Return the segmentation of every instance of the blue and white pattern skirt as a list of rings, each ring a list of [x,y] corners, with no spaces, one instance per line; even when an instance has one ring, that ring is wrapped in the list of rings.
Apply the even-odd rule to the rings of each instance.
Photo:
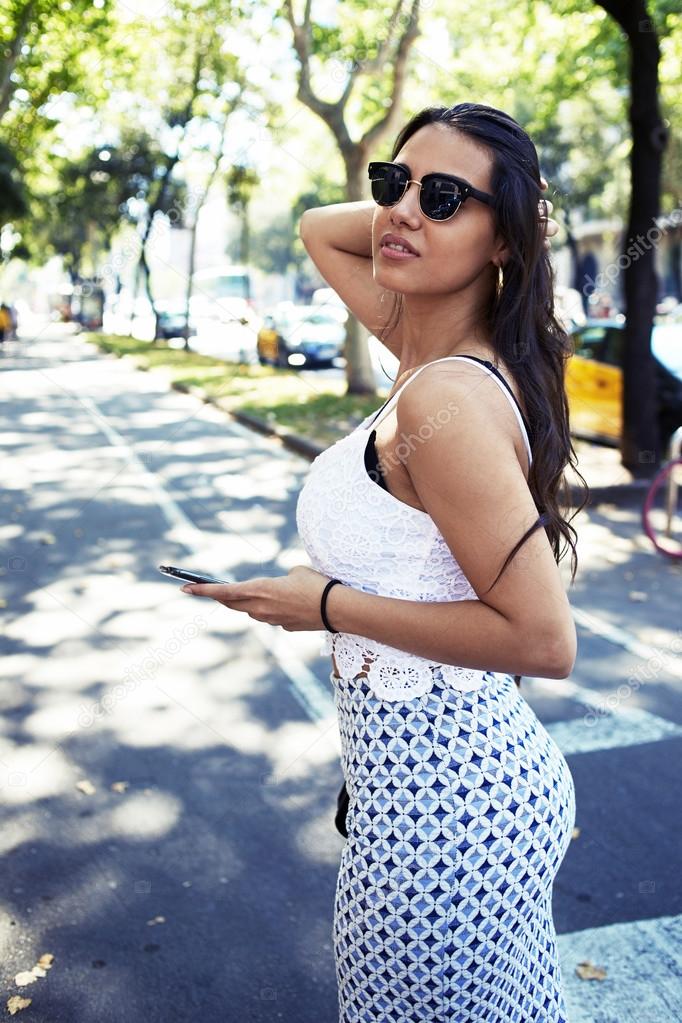
[[[367,686],[365,677],[340,678],[332,672],[342,745],[342,767],[349,795],[347,831],[337,882],[333,933],[341,1023],[567,1023],[552,911],[552,884],[571,840],[575,819],[575,788],[567,762],[509,675],[489,672],[481,689],[465,693],[449,687],[437,676],[428,695],[395,702],[378,699]]]

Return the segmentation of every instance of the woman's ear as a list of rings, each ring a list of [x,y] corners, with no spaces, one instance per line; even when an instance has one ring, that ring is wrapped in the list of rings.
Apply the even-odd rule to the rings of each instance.
[[[503,267],[509,256],[509,248],[503,239],[499,238],[497,242],[493,253],[492,260],[491,260],[496,267]]]

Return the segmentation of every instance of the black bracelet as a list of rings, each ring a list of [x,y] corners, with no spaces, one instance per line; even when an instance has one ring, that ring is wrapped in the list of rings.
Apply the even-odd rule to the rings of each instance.
[[[331,626],[326,615],[326,602],[328,593],[332,586],[338,583],[344,584],[338,579],[331,579],[326,585],[321,597],[320,611],[322,620],[326,629],[332,633],[338,633],[338,631]]]

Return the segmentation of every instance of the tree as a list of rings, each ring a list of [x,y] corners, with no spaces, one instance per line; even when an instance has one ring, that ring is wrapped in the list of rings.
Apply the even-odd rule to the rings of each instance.
[[[203,185],[196,191],[193,206],[193,214],[190,230],[190,242],[185,297],[184,324],[182,330],[185,349],[189,349],[190,329],[189,325],[193,280],[195,269],[197,234],[199,216],[209,194],[218,176],[224,152],[226,137],[231,115],[239,105],[243,94],[243,84],[236,95],[226,102],[222,111],[218,135],[218,144],[211,154],[208,173]]]
[[[298,99],[325,122],[332,132],[343,161],[346,175],[345,201],[357,201],[365,198],[366,168],[369,152],[398,128],[410,50],[419,33],[419,0],[397,0],[386,25],[383,11],[373,11],[364,3],[343,5],[340,14],[344,22],[341,28],[311,23],[311,0],[305,0],[302,24],[296,21],[292,0],[284,0],[283,9],[292,30],[294,47],[298,60]],[[348,316],[345,349],[349,393],[374,394],[376,390],[365,332],[354,316]],[[340,61],[346,65],[344,87],[338,99],[332,102],[323,99],[312,89],[312,58]],[[365,92],[366,118],[374,117],[373,123],[357,141],[352,138],[347,124],[346,109],[355,85],[362,75],[370,77]],[[392,69],[389,93],[383,86],[387,68]]]
[[[660,213],[662,159],[668,137],[668,130],[661,117],[658,95],[659,88],[658,69],[660,52],[655,25],[649,14],[646,0],[597,0],[598,4],[617,22],[627,37],[630,56],[630,98],[629,115],[632,137],[630,161],[631,185],[628,219],[623,244],[625,310],[626,314],[624,355],[623,426],[621,450],[623,464],[635,477],[648,476],[660,462],[661,442],[659,437],[655,371],[650,341],[657,296],[657,283],[651,232],[657,231],[656,220]]]
[[[113,0],[101,0],[96,5],[90,0],[72,0],[68,3],[57,4],[49,0],[5,0],[0,11],[0,122],[5,119],[21,121],[26,125],[45,103],[53,103],[62,92],[77,92],[88,73],[87,56],[96,50],[99,42],[108,29]]]
[[[31,240],[33,248],[43,258],[51,253],[61,254],[64,266],[74,280],[83,275],[85,261],[89,264],[88,274],[97,272],[99,254],[107,252],[114,236],[122,222],[134,223],[133,207],[144,198],[148,183],[153,177],[162,155],[157,141],[144,132],[136,133],[125,131],[117,145],[103,144],[88,150],[78,158],[52,156],[50,188],[31,198]]]
[[[239,249],[237,262],[247,264],[250,259],[250,240],[249,207],[253,193],[259,183],[259,177],[253,169],[236,162],[231,168],[227,176],[227,190],[228,204],[237,214],[240,224],[238,247]]]

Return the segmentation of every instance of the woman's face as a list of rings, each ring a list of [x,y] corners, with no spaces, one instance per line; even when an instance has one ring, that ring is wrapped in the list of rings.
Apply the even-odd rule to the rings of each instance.
[[[497,270],[491,268],[492,260],[500,261],[504,251],[501,239],[495,237],[493,209],[470,196],[451,219],[441,222],[430,221],[422,212],[419,203],[419,188],[412,183],[399,202],[393,207],[376,206],[372,224],[372,242],[374,277],[377,284],[389,290],[405,294],[450,294],[464,289],[484,273],[486,278],[496,279]],[[405,144],[393,161],[406,165],[412,179],[419,181],[428,173],[443,172],[459,176],[478,189],[491,194],[490,180],[492,159],[485,149],[465,135],[443,125],[431,124],[419,129]],[[402,260],[392,259],[382,252],[381,239],[387,232],[405,238],[419,255]]]

